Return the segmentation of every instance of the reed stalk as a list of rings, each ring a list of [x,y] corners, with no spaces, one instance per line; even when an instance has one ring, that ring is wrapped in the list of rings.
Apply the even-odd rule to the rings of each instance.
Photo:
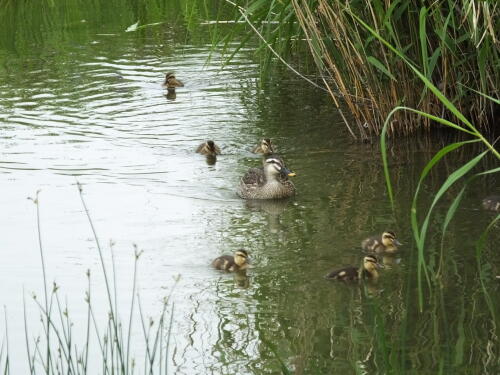
[[[381,134],[387,116],[395,106],[416,108],[431,115],[456,122],[456,113],[451,112],[416,75],[410,65],[406,64],[360,23],[360,19],[386,40],[446,96],[465,117],[474,119],[478,129],[489,132],[496,124],[495,119],[499,107],[475,92],[483,92],[497,97],[500,82],[499,65],[500,52],[497,28],[494,21],[500,17],[500,8],[492,2],[482,0],[438,1],[427,3],[404,1],[386,1],[358,2],[335,0],[292,0],[273,2],[254,0],[243,5],[227,0],[225,2],[235,7],[240,15],[239,21],[249,26],[262,43],[258,51],[267,53],[266,63],[274,56],[294,72],[304,77],[297,67],[285,60],[286,55],[293,61],[293,51],[299,52],[301,43],[305,42],[316,67],[316,79],[304,78],[304,82],[319,81],[330,94],[336,107],[349,112],[351,116],[342,115],[344,123],[353,137],[362,139]],[[430,130],[435,124],[432,118],[415,116],[405,110],[392,115],[390,123],[386,130],[389,135],[414,133],[419,130]],[[222,37],[213,42],[227,45],[238,33],[231,31]],[[233,28],[242,30],[242,23],[236,23]],[[246,37],[237,48],[249,41]]]

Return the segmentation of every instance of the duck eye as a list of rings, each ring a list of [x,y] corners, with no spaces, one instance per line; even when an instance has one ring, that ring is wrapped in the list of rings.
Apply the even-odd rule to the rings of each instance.
[[[267,159],[266,162],[269,163],[273,163],[278,165],[282,165],[281,164],[278,160],[274,159]]]

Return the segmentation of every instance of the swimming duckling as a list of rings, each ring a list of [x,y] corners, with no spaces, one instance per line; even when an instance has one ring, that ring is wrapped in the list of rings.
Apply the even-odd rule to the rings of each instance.
[[[385,252],[389,253],[393,253],[398,250],[398,246],[402,245],[396,238],[394,232],[386,231],[379,237],[376,236],[365,239],[361,244],[363,250],[371,252],[381,253]]]
[[[269,138],[264,138],[259,145],[256,146],[253,151],[255,153],[259,153],[265,155],[270,155],[274,153],[275,152],[271,141]]]
[[[332,271],[324,277],[331,280],[351,281],[358,281],[361,279],[369,279],[374,280],[378,279],[379,275],[377,269],[384,267],[378,262],[376,257],[372,255],[366,255],[363,259],[362,267],[358,268],[353,266],[347,267],[337,270]]]
[[[221,150],[212,140],[208,140],[197,147],[196,152],[204,155],[211,156],[221,155]]]
[[[483,208],[487,210],[495,211],[499,212],[500,210],[500,195],[491,195],[493,196],[489,196],[484,199],[483,198],[482,204]]]
[[[242,249],[235,251],[234,256],[226,255],[221,256],[212,261],[212,266],[219,270],[223,270],[231,272],[241,271],[246,270],[249,266],[248,258],[248,254],[245,250]]]
[[[242,199],[279,199],[291,197],[295,194],[295,186],[288,178],[296,175],[285,166],[283,159],[276,155],[269,155],[264,162],[264,167],[260,168],[252,168],[241,178],[237,193]]]
[[[168,73],[166,73],[165,80],[162,86],[168,89],[173,89],[174,91],[176,87],[184,87],[184,85],[182,81],[176,79],[174,73],[170,72]]]

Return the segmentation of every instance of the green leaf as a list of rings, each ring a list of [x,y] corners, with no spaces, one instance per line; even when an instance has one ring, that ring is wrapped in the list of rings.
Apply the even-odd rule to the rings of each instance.
[[[481,175],[485,175],[493,173],[499,173],[500,171],[500,167],[496,167],[498,168],[494,168],[477,174],[479,175],[477,176]]]
[[[390,120],[394,113],[400,110],[408,110],[436,121],[442,124],[465,132],[474,135],[474,133],[447,120],[439,118],[430,114],[407,107],[402,106],[398,106],[389,113],[384,123],[381,134],[381,152],[386,183],[389,198],[392,206],[394,205],[393,193],[388,166],[386,143],[387,130]],[[448,146],[441,150],[431,161],[432,165],[424,169],[425,174],[420,177],[420,183],[433,165],[447,153],[464,144],[481,141],[478,139],[468,141],[460,142]],[[418,195],[419,185],[415,194]],[[437,160],[433,161],[435,157]],[[441,153],[442,150],[445,153]],[[456,147],[452,145],[457,145]]]
[[[457,181],[472,169],[489,151],[485,151],[480,154],[458,169],[451,174],[450,175],[441,186],[435,196],[422,226],[420,233],[421,233],[420,240],[423,244],[427,230],[428,225],[431,213],[437,203],[445,192]]]
[[[496,104],[500,104],[500,100],[486,94],[469,87],[460,83],[459,84],[459,85],[464,87],[492,101],[496,103]]]
[[[421,53],[422,63],[424,74],[427,78],[431,78],[429,77],[428,56],[427,47],[426,24],[427,7],[423,7],[420,9],[419,20],[419,35],[421,47]]]
[[[449,208],[446,215],[445,219],[443,223],[443,236],[446,231],[448,226],[456,211],[464,195],[464,194],[466,187],[464,186],[457,196],[455,198]]]
[[[429,68],[428,74],[429,78],[433,76],[432,75],[436,65],[438,59],[441,55],[441,47],[437,47],[436,49],[430,58],[429,61],[428,70]]]
[[[397,81],[396,79],[388,70],[379,60],[372,56],[368,56],[367,59],[369,63],[376,67],[376,68],[387,76],[394,81],[398,82]]]
[[[463,114],[458,109],[449,99],[444,96],[441,92],[426,76],[422,74],[406,56],[400,51],[389,43],[365,22],[348,8],[345,8],[345,11],[350,14],[353,18],[380,41],[384,45],[396,54],[411,69],[426,86],[439,100],[448,110],[467,126],[474,135],[483,142],[494,155],[500,160],[500,154]]]

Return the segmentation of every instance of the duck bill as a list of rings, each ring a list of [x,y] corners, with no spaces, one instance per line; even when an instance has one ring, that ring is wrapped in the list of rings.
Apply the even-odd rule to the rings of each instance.
[[[397,240],[396,239],[392,242],[397,246],[402,246],[403,244]]]
[[[292,171],[285,167],[284,166],[281,170],[281,173],[286,176],[292,177],[296,176],[296,173]]]
[[[383,269],[386,267],[384,265],[380,263],[376,263],[377,268],[379,269]]]

